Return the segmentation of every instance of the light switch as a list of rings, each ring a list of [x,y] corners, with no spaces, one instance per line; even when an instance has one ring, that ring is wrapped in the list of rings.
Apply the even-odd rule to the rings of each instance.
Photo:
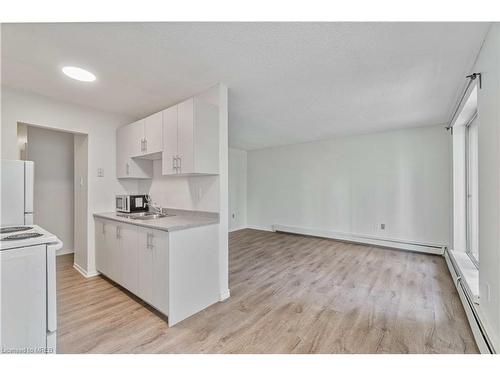
[[[97,176],[100,177],[104,177],[104,172],[103,168],[98,168],[97,172]]]

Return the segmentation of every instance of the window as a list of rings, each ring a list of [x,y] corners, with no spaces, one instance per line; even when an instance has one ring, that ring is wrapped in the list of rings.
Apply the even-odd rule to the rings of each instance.
[[[478,240],[478,127],[477,112],[468,123],[465,129],[465,149],[466,201],[466,251],[477,268],[479,265]]]

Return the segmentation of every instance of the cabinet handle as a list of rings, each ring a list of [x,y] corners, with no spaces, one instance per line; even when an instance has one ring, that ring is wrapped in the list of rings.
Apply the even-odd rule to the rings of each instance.
[[[129,163],[126,163],[126,174],[129,175],[130,173],[130,167]]]
[[[147,138],[144,138],[144,151],[147,152]]]
[[[119,239],[121,238],[121,229],[118,225],[116,228],[116,238]]]
[[[141,152],[144,152],[144,138],[141,138]]]
[[[147,247],[148,249],[152,249],[153,247],[153,235],[151,233],[147,233]]]
[[[178,156],[179,166],[178,164],[178,169],[179,173],[181,173],[182,163],[181,165],[182,159],[182,158]]]
[[[176,170],[176,160],[175,156],[172,156],[172,168],[175,172]]]

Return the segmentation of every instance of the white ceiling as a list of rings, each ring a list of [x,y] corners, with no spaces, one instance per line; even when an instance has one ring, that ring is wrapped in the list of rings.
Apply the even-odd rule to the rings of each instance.
[[[447,121],[464,80],[464,76],[472,66],[489,26],[484,23],[115,23],[89,24],[2,24],[2,76],[3,84],[72,102],[139,118],[164,108],[219,82],[224,82],[230,88],[229,105],[230,146],[238,148],[251,149],[320,139],[342,134],[363,133],[388,129],[440,124]],[[98,81],[91,84],[71,80],[62,75],[60,68],[66,64],[86,67],[97,75]]]

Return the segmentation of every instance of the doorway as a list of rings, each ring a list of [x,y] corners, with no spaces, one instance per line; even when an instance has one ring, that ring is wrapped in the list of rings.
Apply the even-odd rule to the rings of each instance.
[[[62,249],[58,250],[57,255],[75,253],[75,257],[87,250],[87,197],[88,135],[75,133],[23,123],[18,123],[18,143],[19,159],[33,161],[35,166],[33,202],[34,208],[33,222],[57,236],[63,243]]]

